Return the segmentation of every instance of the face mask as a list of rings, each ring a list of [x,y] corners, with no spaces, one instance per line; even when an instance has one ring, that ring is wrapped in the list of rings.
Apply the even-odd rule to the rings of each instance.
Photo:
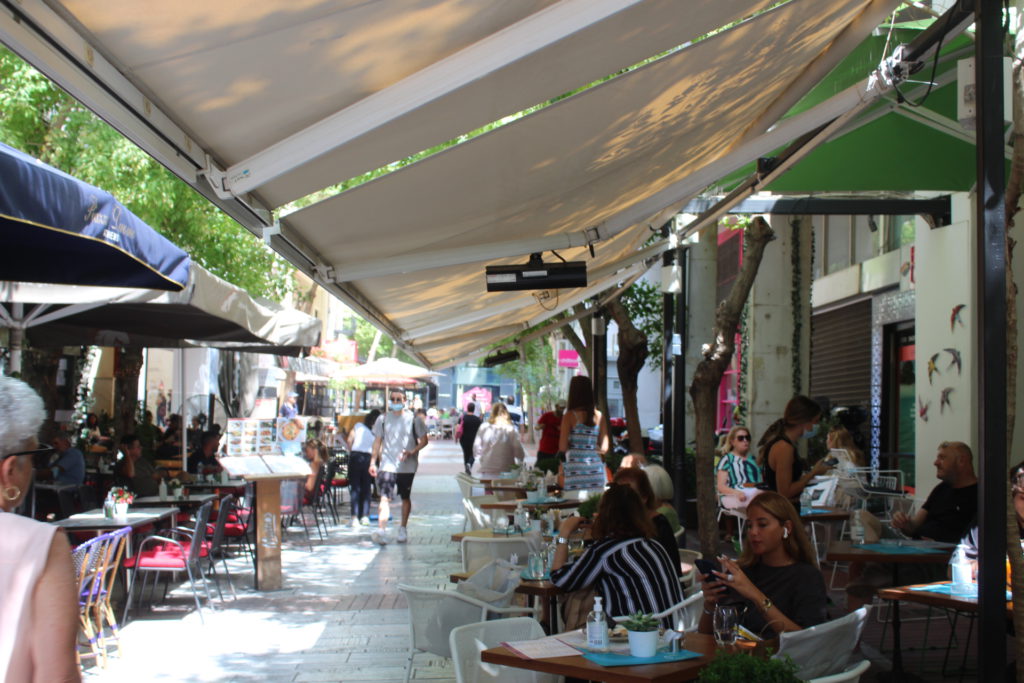
[[[810,429],[806,431],[802,434],[802,438],[808,439],[814,437],[818,432],[819,424],[814,424]]]
[[[403,402],[397,401],[399,402],[390,402],[390,409],[397,412],[402,410],[404,406]]]

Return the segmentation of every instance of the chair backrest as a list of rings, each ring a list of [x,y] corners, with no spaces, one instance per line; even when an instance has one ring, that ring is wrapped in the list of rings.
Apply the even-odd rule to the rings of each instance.
[[[304,484],[304,480],[282,480],[280,483],[281,507],[281,513],[287,515],[298,514],[303,498]]]
[[[212,510],[213,500],[203,503],[198,509],[195,516],[195,527],[192,540],[189,549],[189,555],[188,560],[190,564],[198,562],[202,544],[206,537],[208,521]]]
[[[538,621],[528,616],[467,624],[453,629],[448,637],[457,683],[554,683],[559,680],[557,676],[508,667],[486,664],[480,661],[480,652],[504,642],[537,639],[546,636]]]
[[[678,603],[654,615],[658,619],[671,616],[674,630],[682,632],[696,630],[704,604],[704,597],[702,592],[697,592]],[[614,616],[613,619],[616,623],[620,623],[628,619],[630,615]]]
[[[498,498],[492,494],[486,494],[478,496],[470,496],[463,499],[463,502],[469,524],[471,530],[488,529],[492,527],[492,519],[490,513],[480,508],[482,503],[498,502]]]
[[[839,673],[811,679],[806,683],[859,683],[861,676],[871,667],[871,661],[865,659],[849,666],[843,671]]]
[[[464,473],[458,473],[454,476],[459,487],[461,495],[464,499],[472,496],[473,479]]]
[[[76,575],[79,592],[79,600],[81,605],[86,605],[97,595],[100,588],[100,576],[103,566],[106,547],[110,540],[112,534],[104,534],[90,539],[74,548],[72,554],[72,560]]]
[[[798,668],[797,675],[804,680],[843,672],[858,641],[869,611],[863,607],[841,618],[799,631],[783,633],[779,640],[779,649],[775,657],[790,656]]]
[[[449,634],[454,627],[486,620],[487,610],[479,602],[461,595],[453,591],[446,591],[399,584],[398,588],[406,598],[410,614],[409,622],[412,648],[446,657],[450,656]]]
[[[530,552],[540,550],[542,545],[538,534],[527,534],[505,538],[478,538],[469,536],[462,539],[461,544],[463,568],[464,572],[474,572],[494,559],[510,560],[511,554],[516,554],[518,558],[516,564],[525,565]]]
[[[225,527],[229,517],[235,513],[235,508],[234,495],[230,494],[225,496],[221,499],[218,511],[218,515],[211,538],[211,543],[210,552],[214,554],[219,554],[223,543],[225,532]]]
[[[127,547],[131,540],[132,528],[126,526],[114,532],[107,534],[108,538],[103,554],[102,563],[97,576],[98,585],[97,598],[109,602],[113,592],[113,588],[121,562]]]
[[[804,491],[811,496],[812,506],[819,507],[832,506],[838,481],[838,477],[826,477],[814,484],[806,486]]]

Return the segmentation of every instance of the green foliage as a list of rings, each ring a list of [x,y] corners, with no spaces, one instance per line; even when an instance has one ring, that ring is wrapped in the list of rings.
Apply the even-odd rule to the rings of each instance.
[[[622,625],[626,630],[636,632],[648,632],[657,630],[660,624],[659,620],[655,618],[653,614],[646,614],[641,612],[637,612],[623,620]]]
[[[638,280],[621,295],[620,299],[635,327],[647,337],[649,355],[647,361],[654,369],[661,369],[663,357],[663,303],[662,294],[656,286],[644,280]]]
[[[249,232],[136,146],[8,50],[0,47],[0,110],[5,114],[0,120],[0,139],[51,165],[109,192],[158,232],[188,252],[194,261],[217,275],[254,295],[280,301],[290,290],[292,268]]]
[[[699,683],[746,683],[754,681],[761,683],[790,683],[799,681],[795,674],[797,667],[788,656],[781,659],[767,659],[744,652],[723,653],[714,658],[697,679]]]
[[[577,514],[584,519],[592,519],[596,513],[600,503],[601,498],[601,494],[597,493],[590,496],[577,507]]]
[[[554,350],[549,342],[551,336],[547,335],[516,347],[520,350],[521,356],[518,360],[495,367],[498,375],[516,380],[525,395],[541,397],[551,394],[548,384],[556,374],[556,362]]]
[[[366,360],[378,330],[372,324],[358,316],[353,337],[356,342],[359,356]],[[420,360],[412,357],[400,348],[396,351],[394,340],[385,334],[381,334],[375,358],[396,357],[401,361],[418,365],[422,364]]]

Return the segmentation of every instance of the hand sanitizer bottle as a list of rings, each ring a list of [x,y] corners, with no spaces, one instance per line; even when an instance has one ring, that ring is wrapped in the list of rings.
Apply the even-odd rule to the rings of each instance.
[[[588,615],[586,623],[586,635],[588,648],[600,652],[607,652],[609,648],[609,638],[607,625],[603,609],[602,598],[598,596],[594,598],[594,606],[592,611]]]
[[[166,482],[164,479],[161,479],[158,486],[158,495],[160,501],[166,501],[168,496],[168,490]]]
[[[860,513],[860,505],[858,505],[851,511],[849,524],[850,526],[850,537],[853,544],[864,544],[864,529]]]
[[[527,526],[529,526],[525,511],[521,502],[519,502],[516,507],[514,515],[515,532],[524,532]]]

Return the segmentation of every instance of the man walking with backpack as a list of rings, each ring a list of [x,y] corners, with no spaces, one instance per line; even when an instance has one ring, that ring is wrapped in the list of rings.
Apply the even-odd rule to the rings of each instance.
[[[411,509],[411,488],[418,465],[418,454],[428,443],[426,424],[405,407],[406,398],[402,389],[391,389],[389,393],[388,411],[381,416],[373,426],[374,442],[369,474],[375,477],[380,498],[378,513],[378,530],[372,533],[372,539],[380,545],[385,545],[391,540],[387,530],[391,504],[397,495],[402,499],[401,522],[397,535],[397,542],[404,543],[408,540],[407,524]]]

